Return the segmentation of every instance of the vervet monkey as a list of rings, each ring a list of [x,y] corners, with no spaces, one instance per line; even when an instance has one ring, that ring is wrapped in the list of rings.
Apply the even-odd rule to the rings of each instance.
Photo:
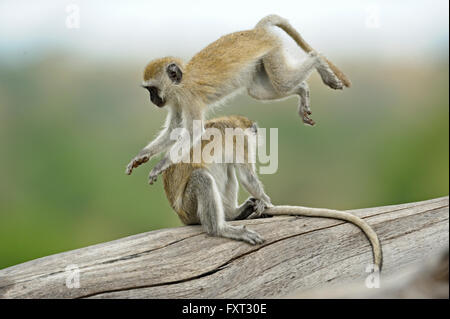
[[[255,171],[254,165],[249,160],[249,153],[254,151],[255,144],[248,142],[249,135],[257,133],[257,127],[255,123],[242,116],[229,116],[210,120],[206,122],[205,127],[218,129],[223,137],[227,128],[241,128],[244,139],[243,147],[239,148],[236,144],[237,137],[233,141],[233,149],[237,157],[241,155],[241,163],[232,162],[230,163],[218,162],[206,163],[179,163],[171,165],[163,174],[164,189],[171,206],[176,212],[184,224],[201,224],[206,232],[210,235],[224,237],[244,241],[251,244],[260,244],[265,241],[259,234],[243,226],[231,226],[227,221],[258,217],[262,214],[273,215],[296,215],[334,218],[350,222],[361,228],[368,238],[373,248],[374,263],[381,268],[382,258],[381,247],[377,235],[365,221],[358,217],[346,212],[324,209],[293,206],[273,206],[269,197],[264,191],[263,186]],[[239,206],[238,201],[238,178],[242,185],[252,197]],[[205,148],[206,141],[202,140],[202,148]]]
[[[150,62],[145,68],[142,86],[149,91],[151,101],[159,107],[170,106],[178,111],[169,113],[166,124],[167,128],[173,127],[173,124],[186,128],[192,136],[193,120],[204,120],[204,114],[208,107],[221,101],[241,89],[246,89],[249,95],[260,100],[273,100],[295,95],[299,95],[299,113],[305,124],[314,125],[314,121],[310,118],[309,91],[306,81],[314,69],[318,71],[324,83],[334,89],[341,89],[345,86],[350,87],[350,81],[336,66],[313,50],[287,20],[275,15],[269,15],[261,20],[254,29],[225,35],[209,45],[197,54],[187,63],[173,57],[164,57]],[[126,173],[131,174],[133,169],[146,162],[152,157],[169,149],[179,148],[179,143],[170,139],[170,129],[164,129],[157,138],[146,146],[128,165]],[[273,32],[272,27],[279,27],[292,37],[301,48],[309,54],[301,65],[295,67],[289,66],[285,58],[283,44],[279,36]],[[160,173],[173,164],[167,152],[161,161],[154,167],[149,176],[149,183],[153,184]],[[200,141],[193,140],[194,145]]]

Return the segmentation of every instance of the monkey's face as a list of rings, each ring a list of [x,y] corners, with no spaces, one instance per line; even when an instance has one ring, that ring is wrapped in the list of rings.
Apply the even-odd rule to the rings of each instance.
[[[144,81],[142,86],[149,91],[151,102],[159,107],[165,107],[166,102],[170,102],[174,95],[174,89],[182,82],[183,73],[180,66],[182,62],[170,57],[167,58],[157,59],[148,64],[144,72]]]
[[[166,101],[162,98],[161,97],[159,92],[159,88],[155,86],[145,86],[143,85],[144,88],[147,89],[150,95],[150,99],[152,103],[159,107],[163,107],[165,105]]]

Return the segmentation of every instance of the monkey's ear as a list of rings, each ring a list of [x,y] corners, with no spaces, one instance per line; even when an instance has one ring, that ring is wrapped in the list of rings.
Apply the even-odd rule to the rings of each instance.
[[[178,84],[181,82],[182,76],[183,74],[181,70],[178,66],[177,64],[173,63],[167,66],[167,73],[169,78],[173,83]]]

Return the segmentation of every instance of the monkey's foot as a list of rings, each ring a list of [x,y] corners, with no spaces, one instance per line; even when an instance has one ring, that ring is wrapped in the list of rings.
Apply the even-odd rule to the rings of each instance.
[[[227,225],[224,229],[223,228],[219,234],[219,236],[220,236],[237,240],[240,240],[248,243],[254,245],[258,244],[262,244],[264,241],[263,237],[256,232],[252,230],[248,229],[244,226],[233,226]]]
[[[320,66],[316,68],[321,77],[324,84],[328,86],[333,89],[337,89],[341,90],[344,88],[344,84],[342,82],[335,74],[331,69],[326,61],[326,58],[322,57],[319,58],[319,62]]]
[[[126,174],[129,175],[132,173],[133,169],[143,164],[149,160],[149,156],[145,155],[141,156],[137,156],[131,160],[131,161],[127,166],[126,170]]]
[[[302,119],[303,123],[304,123],[308,125],[313,126],[315,125],[315,121],[313,120],[309,117],[312,113],[310,109],[309,103],[302,102],[302,99],[301,99],[299,107],[299,114]]]
[[[242,235],[241,240],[253,245],[260,244],[264,243],[264,238],[256,232],[249,229],[247,229],[244,225],[243,229],[244,231]]]
[[[300,114],[301,118],[302,116],[303,123],[307,124],[308,125],[313,126],[315,125],[315,121],[308,116],[312,114],[311,113],[310,111],[302,111]]]
[[[259,214],[261,216],[267,207],[266,203],[264,201],[257,199],[255,202],[255,212]]]
[[[250,196],[238,209],[238,215],[233,219],[236,220],[243,220],[249,218],[249,216],[250,216],[255,213],[256,209],[255,204],[256,199],[251,197]]]

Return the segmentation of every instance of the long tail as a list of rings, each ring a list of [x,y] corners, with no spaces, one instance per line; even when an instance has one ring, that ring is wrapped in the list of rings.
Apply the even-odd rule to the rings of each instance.
[[[365,234],[369,240],[372,246],[374,263],[381,272],[382,264],[382,249],[377,235],[373,229],[362,219],[352,214],[346,212],[334,210],[318,208],[313,208],[298,206],[274,206],[265,210],[263,214],[274,215],[296,215],[314,217],[319,217],[332,218],[347,221],[359,227]]]
[[[295,28],[293,28],[287,20],[277,15],[268,15],[258,22],[257,27],[277,26],[287,33],[304,51],[308,53],[314,50],[302,37]],[[336,66],[330,61],[327,58],[323,57],[328,64],[330,68],[346,87],[351,87],[351,82],[347,76]]]

